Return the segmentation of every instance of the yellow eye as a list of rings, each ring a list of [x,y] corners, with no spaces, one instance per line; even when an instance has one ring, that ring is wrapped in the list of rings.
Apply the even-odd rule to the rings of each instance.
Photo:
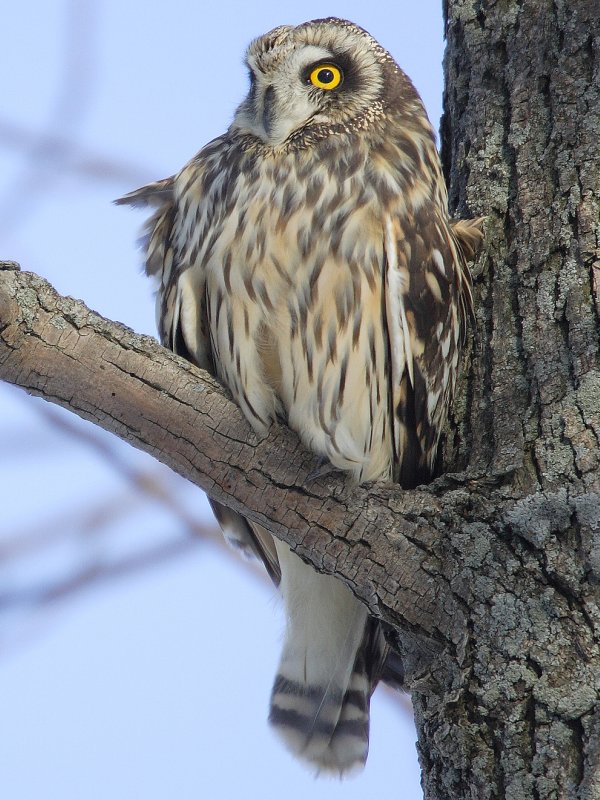
[[[325,63],[317,66],[312,69],[309,76],[310,82],[315,86],[324,90],[329,90],[334,89],[341,84],[343,77],[342,71],[336,65]]]

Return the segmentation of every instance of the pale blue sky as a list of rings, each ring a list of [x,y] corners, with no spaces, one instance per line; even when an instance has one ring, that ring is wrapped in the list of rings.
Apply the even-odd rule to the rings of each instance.
[[[150,458],[104,436],[109,456],[52,426],[44,415],[45,405],[10,387],[0,386],[0,759],[0,793],[9,799],[111,800],[258,797],[315,798],[421,797],[412,723],[402,703],[379,689],[373,700],[371,754],[364,774],[344,782],[316,781],[273,740],[266,722],[268,697],[277,659],[282,624],[275,592],[251,570],[203,543],[154,567],[100,585],[76,597],[39,608],[34,592],[82,568],[114,564],[146,548],[188,541],[174,517],[161,504],[132,493],[123,473],[138,472],[162,480],[187,514],[201,519],[207,506],[200,491],[155,470]],[[249,40],[276,25],[331,15],[345,16],[366,28],[388,48],[417,85],[436,129],[441,111],[442,14],[439,0],[380,2],[206,3],[177,0],[156,5],[138,0],[23,0],[3,12],[2,101],[0,108],[0,258],[10,258],[48,278],[62,292],[84,299],[89,306],[142,332],[155,334],[153,301],[134,243],[144,216],[110,204],[112,199],[144,182],[171,174],[228,124],[247,87],[242,55]],[[110,524],[86,526],[103,534],[80,536],[87,509],[97,513],[116,503],[122,513]],[[30,545],[17,553],[15,542],[48,528],[65,534],[43,550]]]

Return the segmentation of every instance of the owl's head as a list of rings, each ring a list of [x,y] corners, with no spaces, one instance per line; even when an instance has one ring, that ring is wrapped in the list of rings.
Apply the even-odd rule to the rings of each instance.
[[[247,49],[246,58],[250,81],[250,93],[238,108],[231,128],[232,132],[252,135],[268,146],[278,147],[303,134],[318,138],[337,131],[364,128],[368,121],[385,116],[390,107],[410,106],[421,101],[409,80],[386,51],[364,30],[350,22],[335,18],[307,22],[298,26],[281,26],[254,40]]]

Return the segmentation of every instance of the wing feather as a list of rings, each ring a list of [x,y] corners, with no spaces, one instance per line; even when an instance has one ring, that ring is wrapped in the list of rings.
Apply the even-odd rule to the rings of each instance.
[[[467,260],[473,258],[481,238],[481,220],[463,220],[450,223],[435,210],[428,207],[417,211],[408,219],[387,217],[385,224],[385,251],[386,333],[389,343],[391,384],[390,389],[394,420],[394,441],[397,458],[395,477],[408,488],[430,478],[434,471],[439,439],[453,391],[457,372],[460,342],[464,338],[468,316],[472,308],[471,280]]]
[[[146,223],[140,243],[144,252],[146,273],[158,279],[159,289],[157,296],[157,324],[162,344],[184,358],[215,375],[214,362],[206,310],[205,279],[198,263],[190,264],[184,255],[179,253],[174,230],[176,223],[175,176],[140,188],[114,201],[118,204],[126,204],[136,207],[155,207],[156,211]],[[234,511],[211,499],[210,504],[228,543],[248,556],[253,556],[261,560],[275,585],[280,584],[281,570],[272,536],[262,527],[250,522]]]
[[[400,264],[398,256],[398,243],[394,228],[393,220],[389,217],[386,221],[385,239],[386,267],[386,287],[385,285],[387,325],[392,361],[392,384],[396,392],[398,388],[405,370],[407,369],[410,381],[414,381],[413,366],[413,359],[410,347],[410,335],[407,319],[404,299],[409,290],[409,276],[406,264]]]
[[[122,196],[113,202],[117,205],[129,205],[136,208],[157,207],[162,207],[164,204],[172,202],[173,197],[174,175],[167,178],[147,184]]]

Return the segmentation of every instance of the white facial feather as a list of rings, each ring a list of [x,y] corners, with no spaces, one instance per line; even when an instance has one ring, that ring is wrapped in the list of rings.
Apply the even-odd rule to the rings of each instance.
[[[250,93],[237,110],[231,128],[234,132],[251,134],[272,147],[279,147],[295,132],[309,123],[320,124],[336,124],[351,119],[375,101],[381,93],[382,83],[380,64],[367,40],[356,49],[356,38],[340,36],[334,45],[326,35],[321,42],[313,29],[300,27],[295,29],[282,26],[271,47],[265,50],[261,38],[251,44],[245,57],[251,78]],[[337,63],[340,56],[345,60],[351,52],[352,72],[361,76],[360,90],[345,94],[343,109],[336,105],[331,111],[327,91],[314,86],[306,79],[307,69],[320,63]]]

